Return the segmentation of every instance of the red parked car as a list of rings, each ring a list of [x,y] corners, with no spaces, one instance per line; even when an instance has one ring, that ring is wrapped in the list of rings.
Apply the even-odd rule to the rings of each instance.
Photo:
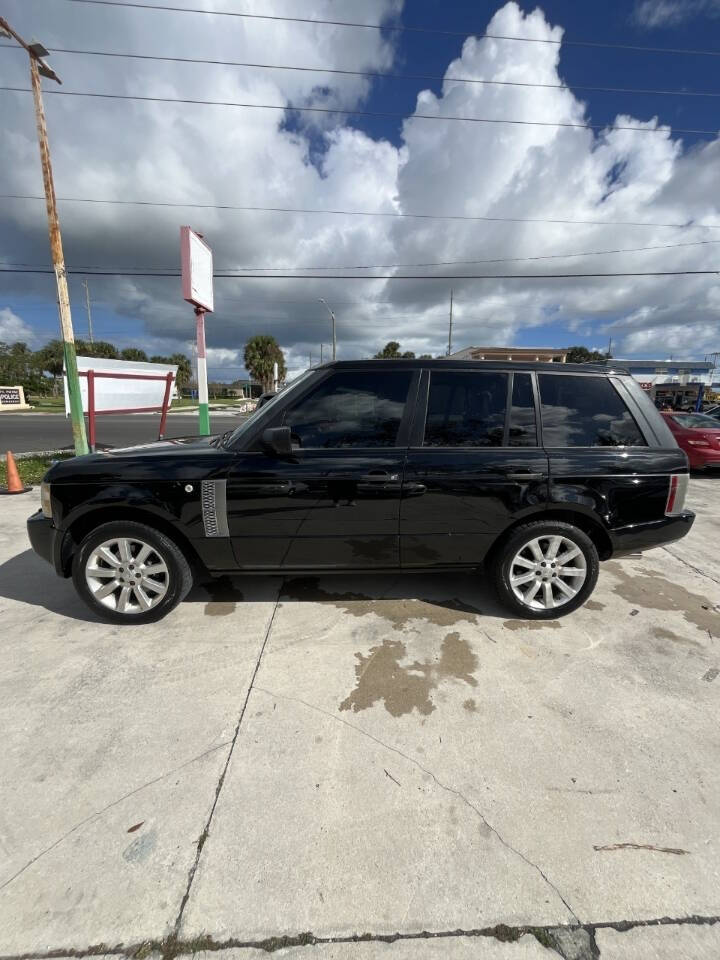
[[[687,454],[690,466],[693,470],[713,467],[720,468],[720,421],[704,414],[679,412],[662,412],[663,417],[671,430],[678,444]]]

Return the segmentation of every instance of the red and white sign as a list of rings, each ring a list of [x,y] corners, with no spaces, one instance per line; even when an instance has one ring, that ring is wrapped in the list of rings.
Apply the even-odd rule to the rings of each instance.
[[[212,251],[201,235],[196,233],[188,226],[181,226],[181,253],[182,287],[183,299],[211,313],[214,309],[213,286],[213,264]]]
[[[652,381],[639,381],[639,384],[642,389],[647,391],[651,390],[653,385]]]

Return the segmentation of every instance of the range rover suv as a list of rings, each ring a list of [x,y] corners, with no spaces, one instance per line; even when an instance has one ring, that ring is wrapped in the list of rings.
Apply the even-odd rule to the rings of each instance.
[[[42,509],[27,521],[32,547],[64,577],[72,577],[78,593],[98,615],[118,623],[157,621],[185,597],[195,577],[241,573],[304,573],[395,570],[422,571],[481,568],[493,579],[502,602],[521,618],[548,619],[572,612],[589,597],[598,579],[599,561],[673,541],[688,533],[695,515],[683,509],[689,464],[657,410],[627,371],[598,366],[445,360],[333,362],[307,372],[234,430],[218,436],[174,439],[90,455],[54,464],[41,484]]]

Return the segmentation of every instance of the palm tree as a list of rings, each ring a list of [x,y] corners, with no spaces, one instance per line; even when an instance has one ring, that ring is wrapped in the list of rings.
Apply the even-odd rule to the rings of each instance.
[[[256,335],[246,343],[244,353],[244,364],[252,379],[262,384],[264,392],[271,391],[273,384],[274,363],[278,364],[278,379],[283,381],[287,373],[284,355],[275,338],[269,335]]]

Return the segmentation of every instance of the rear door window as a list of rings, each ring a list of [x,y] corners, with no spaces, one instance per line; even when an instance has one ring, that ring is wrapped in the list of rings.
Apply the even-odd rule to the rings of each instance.
[[[409,388],[413,374],[412,370],[400,371],[367,370],[336,372],[285,412],[284,424],[290,427],[294,444],[304,449],[322,448],[394,447],[404,412]]]
[[[542,417],[543,443],[549,447],[646,446],[646,441],[627,407],[609,379],[599,376],[538,374]]]
[[[424,439],[424,445],[430,447],[477,447],[502,446],[503,442],[508,390],[507,374],[498,372],[433,371],[431,376]]]

